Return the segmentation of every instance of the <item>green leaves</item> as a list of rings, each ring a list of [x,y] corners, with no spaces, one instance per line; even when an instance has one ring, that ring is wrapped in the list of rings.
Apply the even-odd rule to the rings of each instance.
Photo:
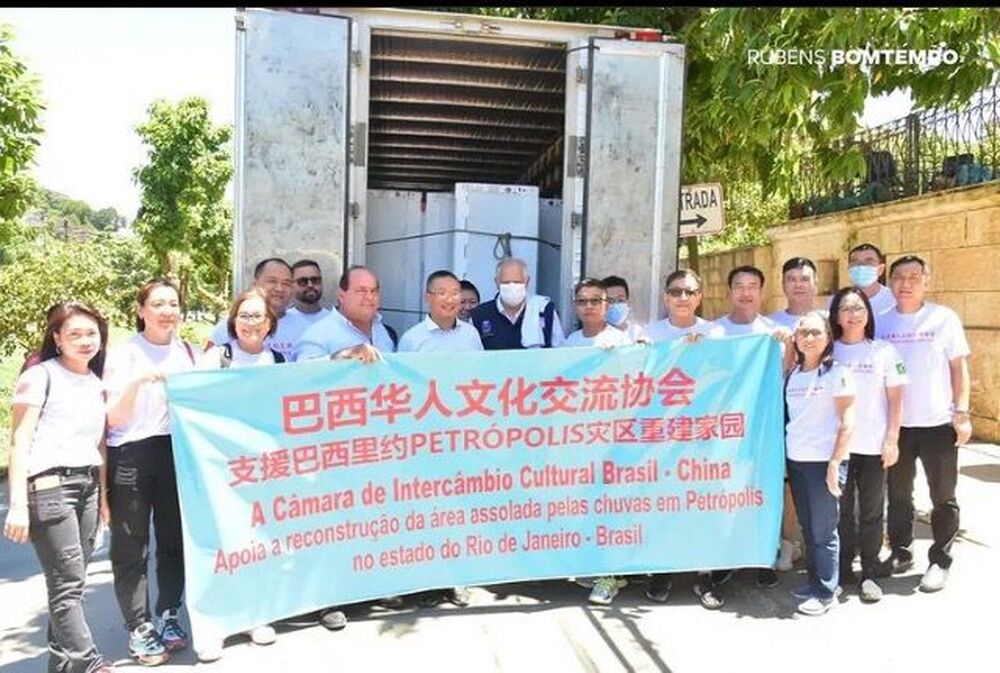
[[[154,255],[162,273],[178,277],[183,290],[190,290],[209,297],[226,295],[229,270],[232,213],[224,198],[226,188],[232,176],[232,164],[229,144],[232,132],[229,127],[212,125],[207,103],[204,99],[191,96],[175,104],[162,100],[155,101],[148,109],[148,119],[137,127],[136,131],[147,147],[148,162],[134,170],[134,177],[142,189],[141,208],[134,224],[135,230]]]

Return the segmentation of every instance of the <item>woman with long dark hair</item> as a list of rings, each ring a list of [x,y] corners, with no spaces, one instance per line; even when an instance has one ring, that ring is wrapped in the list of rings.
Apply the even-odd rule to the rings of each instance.
[[[852,371],[856,393],[856,422],[851,444],[848,474],[840,504],[840,585],[857,584],[858,580],[853,571],[853,561],[860,548],[862,573],[858,587],[863,602],[878,602],[883,594],[877,580],[882,542],[887,470],[898,461],[898,444],[902,411],[902,386],[908,383],[905,363],[893,345],[886,341],[875,339],[875,316],[868,296],[862,288],[848,287],[836,293],[831,303],[831,324],[835,361]],[[855,497],[858,504],[855,522]]]
[[[159,279],[146,283],[137,294],[137,334],[111,351],[106,378],[108,394],[109,499],[111,511],[111,557],[116,596],[128,631],[130,653],[143,665],[158,665],[168,660],[168,651],[186,648],[188,639],[178,617],[184,585],[184,571],[180,513],[170,435],[170,425],[164,381],[168,374],[193,368],[195,359],[192,347],[177,337],[181,316],[181,297],[177,286],[171,280]],[[160,624],[152,623],[147,590],[150,515],[155,528],[158,596],[155,613]]]
[[[107,672],[113,670],[96,649],[82,606],[87,565],[92,555],[100,515],[108,519],[101,474],[104,463],[105,407],[102,381],[108,330],[106,321],[97,311],[79,302],[64,302],[49,309],[46,331],[36,364],[27,367],[17,380],[13,397],[12,440],[9,469],[10,504],[3,535],[16,543],[31,541],[44,572],[47,587],[50,622],[47,634],[50,654],[48,670],[81,673]]]
[[[808,615],[822,615],[834,605],[838,592],[839,541],[838,537],[839,501],[847,470],[845,462],[848,457],[854,421],[854,393],[851,372],[833,362],[833,341],[829,323],[821,312],[813,311],[800,318],[793,336],[796,363],[786,379],[785,392],[787,414],[786,433],[787,472],[798,519],[802,527],[807,559],[808,584],[792,592],[799,601],[798,612]]]

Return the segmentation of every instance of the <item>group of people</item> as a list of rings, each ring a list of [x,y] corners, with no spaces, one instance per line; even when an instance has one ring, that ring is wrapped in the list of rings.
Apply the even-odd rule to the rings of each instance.
[[[583,279],[574,288],[574,306],[579,328],[567,335],[552,301],[528,292],[530,277],[524,261],[506,257],[496,266],[496,296],[481,303],[477,288],[444,269],[426,279],[427,317],[400,336],[381,320],[379,279],[368,267],[351,266],[340,276],[335,309],[322,308],[322,271],[314,261],[263,260],[255,269],[253,287],[238,295],[203,350],[180,339],[181,297],[177,286],[165,278],[148,282],[137,294],[137,334],[108,352],[108,323],[95,309],[73,301],[50,308],[42,347],[26,364],[14,390],[9,510],[3,531],[11,541],[32,541],[46,578],[49,598],[49,671],[113,671],[97,650],[82,611],[84,580],[100,519],[109,523],[115,594],[126,626],[129,651],[141,665],[158,665],[189,642],[178,616],[185,582],[181,526],[164,379],[184,370],[256,366],[324,358],[376,362],[385,352],[497,350],[622,345],[767,333],[780,342],[784,351],[787,485],[781,544],[774,567],[757,570],[758,586],[777,585],[775,570],[791,570],[800,525],[809,580],[794,592],[802,614],[820,615],[835,605],[841,586],[856,586],[863,601],[875,602],[883,596],[878,578],[913,567],[913,492],[916,459],[921,460],[931,492],[933,541],[921,587],[926,592],[944,588],[952,561],[950,549],[958,530],[957,450],[970,436],[968,346],[956,313],[924,299],[930,269],[919,256],[900,257],[888,269],[889,287],[884,286],[885,258],[876,247],[865,243],[849,251],[851,285],[835,292],[827,311],[816,311],[816,264],[799,256],[784,263],[782,279],[787,308],[767,316],[761,314],[765,274],[752,266],[735,267],[728,276],[730,312],[711,323],[698,316],[703,287],[697,272],[679,269],[666,278],[663,299],[668,317],[643,327],[629,315],[629,287],[625,278]],[[724,605],[720,589],[733,570],[705,570],[693,587],[706,609]],[[592,579],[591,602],[609,604],[627,580],[616,576]],[[157,599],[152,609],[146,591],[151,519],[156,537]],[[469,603],[467,587],[421,594],[420,604]],[[652,577],[645,594],[657,603],[668,600],[673,578],[666,574]],[[335,630],[347,625],[343,612],[332,606],[318,615],[323,626]],[[248,633],[257,645],[275,642],[274,627],[263,624]],[[222,641],[207,641],[198,647],[203,662],[221,657]],[[880,561],[886,495],[891,556]],[[853,568],[860,552],[860,576]]]

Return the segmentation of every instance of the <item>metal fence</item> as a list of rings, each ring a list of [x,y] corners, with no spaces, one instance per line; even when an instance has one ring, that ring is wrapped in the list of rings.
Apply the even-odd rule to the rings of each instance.
[[[864,131],[840,141],[825,151],[844,154],[856,147],[865,161],[864,174],[857,174],[853,180],[831,183],[823,179],[815,155],[803,161],[798,182],[790,198],[789,217],[793,219],[843,210],[955,187],[977,184],[1000,178],[1000,81],[977,94],[967,106],[957,111],[930,110],[916,111],[904,118]]]

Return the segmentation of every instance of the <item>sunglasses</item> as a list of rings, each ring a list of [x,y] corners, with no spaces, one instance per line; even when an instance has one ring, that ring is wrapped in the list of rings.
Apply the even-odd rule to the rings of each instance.
[[[796,331],[796,336],[800,337],[804,337],[811,336],[811,337],[818,338],[826,334],[825,330],[817,328],[801,328]]]
[[[677,298],[681,297],[681,296],[692,297],[696,296],[699,292],[699,290],[694,290],[686,288],[669,288],[665,291],[670,297]]]
[[[296,280],[297,285],[301,287],[305,287],[310,284],[321,285],[322,283],[322,276],[310,276],[308,277],[301,277]]]

